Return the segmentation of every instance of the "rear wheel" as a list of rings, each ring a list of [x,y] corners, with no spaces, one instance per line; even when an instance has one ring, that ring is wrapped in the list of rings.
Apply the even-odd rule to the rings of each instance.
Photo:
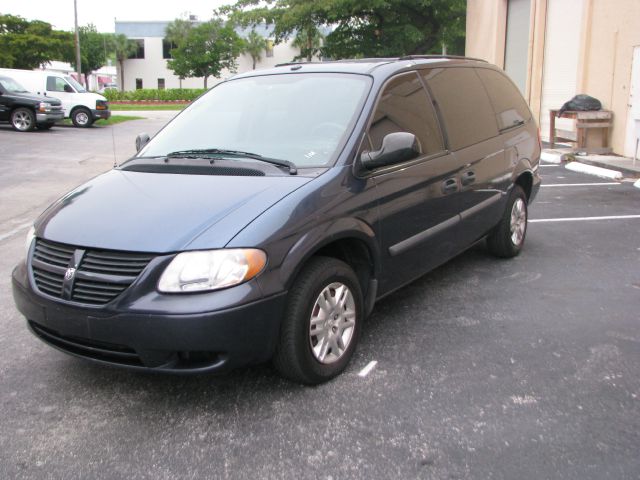
[[[501,221],[491,234],[487,238],[487,244],[490,252],[496,256],[506,258],[513,257],[519,254],[524,244],[526,233],[528,216],[526,195],[523,190],[519,185],[515,185],[511,191],[503,217]]]
[[[71,119],[74,126],[83,128],[90,127],[93,123],[93,118],[91,112],[86,108],[82,107],[74,110],[71,115]]]
[[[361,289],[356,275],[348,265],[334,258],[316,257],[310,261],[297,278],[291,290],[279,341],[273,361],[276,368],[286,378],[303,384],[317,384],[327,381],[336,376],[344,370],[354,352],[359,335],[361,321],[363,317],[363,299]]]
[[[11,117],[11,124],[14,129],[18,131],[25,132],[30,131],[34,129],[36,125],[36,121],[35,114],[30,109],[26,108],[17,108],[12,112]]]

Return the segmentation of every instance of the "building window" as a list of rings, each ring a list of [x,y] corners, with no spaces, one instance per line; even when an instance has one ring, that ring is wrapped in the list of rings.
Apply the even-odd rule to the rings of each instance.
[[[143,80],[140,78],[136,78],[136,90],[138,90],[143,88]]]
[[[176,44],[164,38],[162,42],[163,54],[163,59],[171,59],[172,57],[171,50],[176,48]]]
[[[266,57],[273,57],[274,55],[274,42],[271,40],[267,40],[266,45]]]
[[[144,39],[135,39],[129,41],[136,45],[136,50],[127,58],[132,59],[144,59],[145,57],[145,52]]]
[[[163,78],[158,78],[157,83],[158,81],[158,89],[160,90],[164,90],[165,88],[165,79]]]

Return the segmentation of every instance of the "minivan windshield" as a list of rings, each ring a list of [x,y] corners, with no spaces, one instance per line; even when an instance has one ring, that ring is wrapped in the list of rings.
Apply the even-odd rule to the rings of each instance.
[[[353,127],[371,84],[370,77],[352,74],[318,73],[292,73],[241,78],[221,83],[195,102],[156,135],[138,156],[143,157],[167,156],[174,152],[217,149],[247,152],[264,157],[289,161],[299,168],[327,166],[334,162]]]
[[[69,76],[64,76],[65,80],[79,93],[85,93],[86,89],[79,83],[73,78]]]

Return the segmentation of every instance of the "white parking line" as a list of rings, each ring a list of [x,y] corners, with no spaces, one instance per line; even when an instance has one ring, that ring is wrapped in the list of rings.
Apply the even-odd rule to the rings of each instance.
[[[376,366],[378,362],[376,361],[370,361],[358,374],[358,376],[362,377],[366,377],[373,369]]]
[[[34,222],[30,222],[21,225],[3,234],[0,234],[0,241],[1,241],[14,235],[32,226]]]
[[[593,183],[575,183],[553,184],[542,184],[541,187],[567,187],[588,186],[603,186],[622,185],[618,182],[595,182]]]
[[[559,164],[544,165],[540,164],[542,165],[538,165],[543,168],[556,167],[556,168],[562,166]]]
[[[585,217],[572,217],[560,218],[538,219],[532,219],[528,220],[528,223],[537,223],[560,222],[590,221],[609,220],[634,219],[640,219],[640,215],[622,215],[618,216],[607,216]]]

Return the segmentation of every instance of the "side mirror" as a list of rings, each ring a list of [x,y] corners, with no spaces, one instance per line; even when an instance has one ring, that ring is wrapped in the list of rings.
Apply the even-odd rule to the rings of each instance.
[[[136,143],[136,151],[139,152],[150,140],[150,136],[146,133],[140,133],[136,138],[135,145]]]
[[[362,166],[369,170],[411,160],[421,155],[421,147],[415,135],[407,132],[395,132],[386,135],[383,140],[381,149],[376,151],[367,152],[363,152],[360,159]]]

